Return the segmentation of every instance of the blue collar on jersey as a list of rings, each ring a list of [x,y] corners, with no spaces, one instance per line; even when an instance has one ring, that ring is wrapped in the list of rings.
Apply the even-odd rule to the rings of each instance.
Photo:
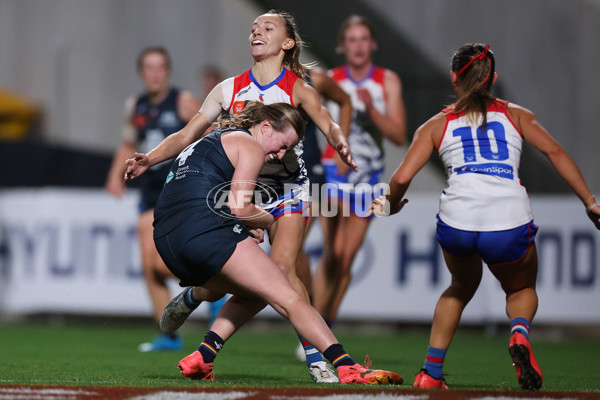
[[[357,86],[359,86],[364,82],[372,77],[374,73],[375,69],[375,65],[373,64],[371,69],[367,76],[360,81],[358,81],[354,80],[350,74],[349,69],[347,65],[344,67],[346,76],[349,77],[347,78]]]
[[[253,75],[252,70],[250,70],[249,75],[250,78],[253,83],[262,91],[266,90],[275,85],[283,78],[287,71],[285,67],[283,69],[279,76],[274,80],[270,83],[264,86],[260,85],[257,81]]]

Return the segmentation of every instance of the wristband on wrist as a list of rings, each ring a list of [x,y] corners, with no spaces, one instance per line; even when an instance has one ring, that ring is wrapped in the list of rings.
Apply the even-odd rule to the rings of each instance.
[[[589,214],[594,207],[599,206],[600,206],[600,203],[596,202],[597,203],[594,203],[586,207],[586,213],[588,213]]]

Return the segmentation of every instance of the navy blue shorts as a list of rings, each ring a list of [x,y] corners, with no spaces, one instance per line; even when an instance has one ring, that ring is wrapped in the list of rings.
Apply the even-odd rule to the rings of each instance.
[[[466,257],[478,254],[486,264],[491,265],[503,264],[516,262],[523,258],[534,241],[538,228],[533,221],[521,226],[512,229],[500,231],[481,232],[473,231],[466,231],[454,228],[443,222],[438,216],[436,236],[440,245],[445,252],[453,256],[460,257]]]
[[[199,233],[198,222],[191,220],[179,225],[169,233],[160,237],[154,238],[156,247],[161,257],[169,269],[180,281],[180,286],[184,287],[191,286],[200,286],[220,270],[233,253],[238,243],[246,239],[250,235],[242,223],[237,220],[228,220],[213,229]]]
[[[140,197],[140,201],[138,205],[138,210],[140,214],[148,210],[154,209],[163,188],[167,176],[170,170],[170,163],[165,163],[165,165],[161,165],[160,169],[148,171],[140,177],[141,190]]]

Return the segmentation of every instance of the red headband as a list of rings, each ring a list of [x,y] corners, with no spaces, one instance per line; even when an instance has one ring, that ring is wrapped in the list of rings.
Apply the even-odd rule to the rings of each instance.
[[[489,45],[486,45],[485,49],[483,53],[480,53],[475,56],[465,65],[456,73],[457,77],[461,75],[475,60],[482,59],[489,56],[488,55]],[[489,79],[490,75],[489,73],[488,75],[484,81],[482,83],[482,87],[488,79]]]

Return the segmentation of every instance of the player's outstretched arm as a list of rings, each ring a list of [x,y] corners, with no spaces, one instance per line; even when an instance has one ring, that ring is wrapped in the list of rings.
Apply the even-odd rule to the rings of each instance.
[[[442,131],[445,123],[445,116],[439,113],[417,129],[410,147],[404,159],[390,179],[389,184],[389,191],[385,197],[385,201],[381,198],[376,199],[371,203],[372,211],[377,215],[391,215],[397,213],[405,206],[408,201],[404,196],[413,178],[418,172],[427,162],[435,148],[435,141],[434,136]]]
[[[511,117],[515,118],[517,124],[526,140],[546,156],[557,172],[579,198],[586,209],[587,214],[597,228],[600,229],[600,207],[595,196],[593,195],[576,163],[565,150],[549,133],[540,123],[534,113],[524,108],[514,104],[510,104]]]
[[[344,133],[346,138],[349,133],[352,121],[352,104],[350,96],[338,85],[336,81],[325,72],[319,69],[311,69],[311,74],[312,84],[319,95],[329,100],[338,104],[339,108],[339,119],[337,122]],[[346,175],[350,168],[338,153],[335,158],[338,174],[342,175]]]
[[[131,180],[141,175],[151,166],[172,158],[176,156],[188,146],[200,138],[206,131],[212,122],[216,120],[220,113],[223,96],[220,83],[210,93],[202,105],[199,112],[196,112],[183,129],[166,137],[163,141],[148,153],[144,155],[136,153],[136,156],[127,160],[127,168],[124,178],[126,182]],[[188,99],[186,110],[190,110],[197,107],[197,102]]]
[[[352,157],[351,152],[345,137],[344,133],[341,128],[332,118],[330,113],[322,104],[318,94],[315,89],[302,80],[297,80],[294,86],[294,104],[302,107],[326,137],[328,142],[338,153],[346,164],[358,172],[358,168]]]

